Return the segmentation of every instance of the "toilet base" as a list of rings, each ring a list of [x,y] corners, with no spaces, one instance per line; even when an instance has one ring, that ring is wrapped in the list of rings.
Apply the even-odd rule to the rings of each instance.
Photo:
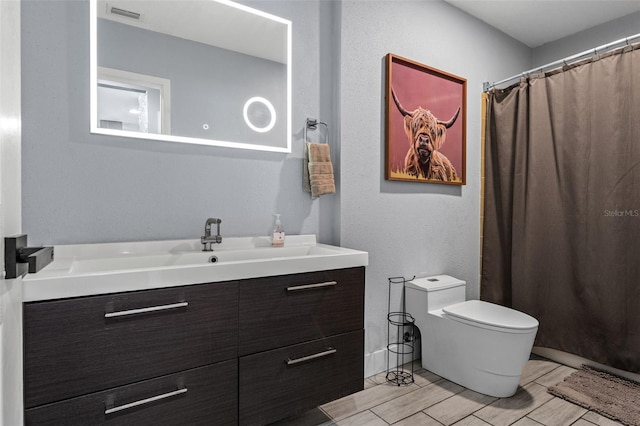
[[[437,366],[423,360],[422,366],[429,371],[443,378],[460,385],[466,388],[485,395],[501,398],[514,396],[518,388],[520,379],[520,375],[514,376],[505,376],[473,368],[467,368],[463,371],[459,370],[443,370]]]
[[[510,397],[517,391],[523,368],[529,358],[536,333],[535,329],[525,333],[506,333],[484,328],[476,327],[443,317],[441,309],[422,317],[423,321],[417,320],[417,325],[421,330],[421,363],[424,368],[444,378],[477,392],[496,397]]]

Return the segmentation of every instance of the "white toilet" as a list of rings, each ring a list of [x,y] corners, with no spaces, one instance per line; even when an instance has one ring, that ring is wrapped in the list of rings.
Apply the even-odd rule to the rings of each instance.
[[[413,316],[421,335],[422,366],[429,371],[472,390],[495,397],[510,397],[516,392],[523,368],[529,358],[539,324],[536,319],[524,313],[498,305],[478,300],[465,301],[465,282],[446,275],[418,278],[407,282],[405,291],[406,311]]]

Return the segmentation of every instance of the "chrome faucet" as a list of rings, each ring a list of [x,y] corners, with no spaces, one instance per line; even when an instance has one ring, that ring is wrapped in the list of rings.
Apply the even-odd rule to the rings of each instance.
[[[222,242],[222,238],[220,234],[220,227],[221,219],[215,218],[210,218],[206,220],[205,229],[205,235],[201,237],[201,242],[204,246],[203,251],[213,251],[211,244],[218,244]],[[217,227],[217,232],[215,236],[211,236],[211,225],[216,223]]]

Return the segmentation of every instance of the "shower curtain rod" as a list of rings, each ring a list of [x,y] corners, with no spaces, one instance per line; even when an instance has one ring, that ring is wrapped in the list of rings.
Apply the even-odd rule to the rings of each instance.
[[[551,68],[563,64],[567,65],[568,62],[578,59],[591,54],[597,55],[599,51],[606,50],[619,45],[624,44],[629,45],[630,41],[637,38],[640,38],[640,33],[618,40],[614,41],[598,47],[592,48],[580,53],[543,65],[515,75],[497,82],[492,83],[486,82],[483,83],[483,91],[486,92],[500,84],[522,77],[527,77],[531,74],[537,72],[542,72],[542,70]]]

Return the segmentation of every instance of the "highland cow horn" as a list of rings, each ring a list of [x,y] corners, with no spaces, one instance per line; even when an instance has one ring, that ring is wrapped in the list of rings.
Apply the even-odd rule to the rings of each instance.
[[[458,117],[461,108],[459,106],[458,108],[454,115],[449,121],[445,122],[438,120],[437,123],[445,126],[446,129],[450,128],[454,123]]]
[[[412,113],[406,110],[400,103],[392,87],[391,92],[392,96],[395,103],[397,107],[404,117],[405,116],[412,116]]]

